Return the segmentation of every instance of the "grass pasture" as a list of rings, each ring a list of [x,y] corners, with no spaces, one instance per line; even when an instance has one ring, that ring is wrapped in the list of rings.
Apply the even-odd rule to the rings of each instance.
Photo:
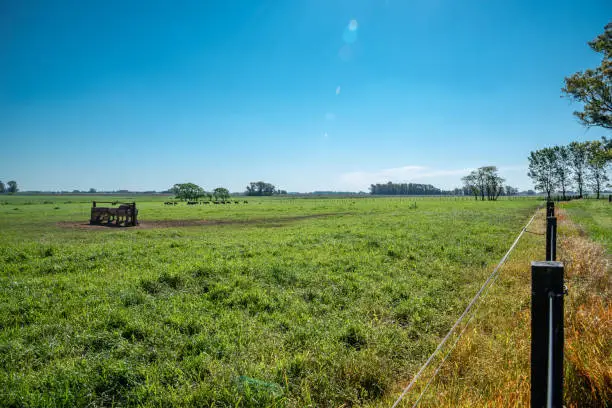
[[[392,198],[300,199],[250,199],[248,204],[164,207],[162,197],[137,197],[141,228],[91,228],[86,225],[91,204],[86,197],[12,197],[3,198],[0,210],[0,398],[5,406],[325,406],[376,405],[397,391],[429,355],[537,207],[537,200],[503,200],[498,202],[428,199],[415,200]]]
[[[592,239],[602,244],[607,251],[608,255],[612,255],[612,207],[607,199],[595,200],[576,200],[565,203],[562,206],[568,213],[573,220],[580,225],[582,232],[586,232]]]

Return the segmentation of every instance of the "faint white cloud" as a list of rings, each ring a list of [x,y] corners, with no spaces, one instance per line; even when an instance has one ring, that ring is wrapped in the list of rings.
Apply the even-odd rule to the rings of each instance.
[[[344,173],[340,175],[340,182],[353,188],[363,189],[372,184],[379,183],[385,183],[389,181],[398,182],[424,182],[431,183],[434,179],[437,181],[450,178],[458,180],[454,184],[459,184],[459,178],[468,174],[472,169],[468,168],[460,169],[435,169],[423,166],[415,165],[410,165],[401,167],[378,170],[379,171],[357,171]]]
[[[328,138],[328,134],[326,131],[323,135],[323,138],[326,139]]]
[[[437,187],[444,189],[450,189],[462,185],[461,178],[476,169],[474,168],[446,169],[440,169],[417,165],[407,165],[407,166],[370,171],[356,171],[343,173],[339,177],[339,183],[343,189],[365,190],[372,184],[381,183],[385,183],[390,181],[398,183],[408,183],[412,182],[417,183],[432,184]],[[513,165],[499,166],[498,169],[500,176],[507,180],[505,184],[519,187],[523,189],[532,187],[526,175],[527,169],[527,165],[522,165]]]

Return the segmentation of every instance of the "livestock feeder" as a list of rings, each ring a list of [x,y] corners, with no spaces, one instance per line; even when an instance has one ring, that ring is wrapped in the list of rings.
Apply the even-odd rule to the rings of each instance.
[[[135,202],[129,203],[107,202],[99,202],[93,201],[92,204],[90,222],[91,225],[108,225],[123,226],[135,226],[139,224],[137,218],[138,212]],[[99,203],[109,204],[114,205],[119,204],[119,207],[97,207]]]

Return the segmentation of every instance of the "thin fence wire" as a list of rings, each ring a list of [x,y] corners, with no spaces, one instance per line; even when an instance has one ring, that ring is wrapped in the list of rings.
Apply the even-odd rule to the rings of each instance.
[[[552,408],[553,392],[553,301],[554,295],[551,291],[549,294],[549,321],[548,344],[548,359],[547,376],[548,374],[547,383],[547,408]]]
[[[523,228],[506,253],[501,259],[490,275],[469,303],[464,311],[459,317],[444,337],[430,356],[410,382],[404,389],[391,408],[396,408],[400,403],[408,392],[413,388],[417,381],[432,362],[434,358],[441,350],[460,324],[470,312],[478,300],[488,289],[492,285],[496,279],[500,269],[506,261],[531,223],[532,223],[541,207],[539,207],[531,218]],[[475,313],[475,309],[465,326],[461,331],[451,349],[446,355],[436,370],[423,391],[413,406],[416,407],[420,401],[426,390],[439,371],[442,365],[450,353],[456,345],[459,339],[469,324]]]
[[[412,408],[417,407],[429,387],[456,346],[464,333],[475,316],[477,311],[479,307],[482,302],[479,302],[471,312],[469,318],[451,346],[439,364],[419,396],[415,402],[412,406]],[[499,276],[499,274],[497,274],[486,289],[481,296],[481,299],[484,299],[488,293],[489,289],[492,287]]]

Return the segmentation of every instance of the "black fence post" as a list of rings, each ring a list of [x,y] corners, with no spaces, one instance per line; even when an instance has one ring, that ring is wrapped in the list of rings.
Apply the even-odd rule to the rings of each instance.
[[[564,265],[560,262],[550,261],[534,261],[531,265],[532,280],[531,319],[531,408],[563,408],[563,349],[564,345],[563,304],[564,289],[563,284]]]
[[[557,217],[552,216],[547,217],[546,238],[546,261],[556,261],[556,249],[557,227]]]
[[[546,206],[546,215],[547,217],[551,217],[554,216],[554,201],[550,200],[551,201],[547,201]]]

